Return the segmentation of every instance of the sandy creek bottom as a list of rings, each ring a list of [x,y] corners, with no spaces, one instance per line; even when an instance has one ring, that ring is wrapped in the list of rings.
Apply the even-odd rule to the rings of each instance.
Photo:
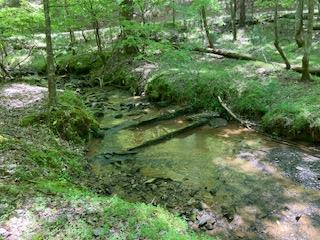
[[[274,141],[253,131],[241,127],[236,124],[230,124],[224,127],[216,128],[205,126],[187,132],[168,141],[139,150],[137,154],[126,156],[123,161],[110,164],[110,157],[106,160],[92,157],[102,153],[120,152],[190,124],[184,116],[175,119],[159,122],[142,127],[115,131],[107,131],[103,140],[92,140],[89,149],[89,156],[94,173],[101,178],[107,193],[117,195],[130,201],[140,201],[164,207],[186,219],[194,230],[205,231],[212,235],[219,235],[226,239],[320,239],[320,158],[317,150],[311,147],[294,147]],[[102,127],[110,127],[130,121],[139,121],[153,117],[171,109],[159,109],[131,97],[124,91],[112,90],[108,92],[108,100],[105,104],[105,116],[101,121]],[[206,215],[217,218],[209,227],[199,226],[199,215]]]

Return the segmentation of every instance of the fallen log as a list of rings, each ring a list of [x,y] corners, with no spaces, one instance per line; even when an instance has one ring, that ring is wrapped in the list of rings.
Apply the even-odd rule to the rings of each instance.
[[[320,76],[320,69],[316,69],[312,68],[314,69],[309,69],[310,74],[313,75]],[[293,68],[292,66],[292,70],[296,71],[297,72],[302,73],[302,68],[298,66],[294,66]]]
[[[102,161],[105,163],[110,163],[121,162],[126,160],[133,159],[133,155],[137,154],[140,150],[169,140],[177,136],[187,132],[191,130],[205,125],[209,123],[210,119],[203,119],[201,120],[181,129],[171,132],[160,137],[152,140],[147,141],[135,147],[133,147],[121,152],[114,152],[110,153],[108,152],[100,154],[97,155],[91,158],[91,161]]]
[[[215,49],[210,48],[204,49],[206,48],[195,48],[194,51],[205,53],[210,53],[223,56],[228,58],[240,60],[258,61],[260,61],[250,55],[246,54],[242,54],[235,52],[223,49],[219,49],[213,48]]]
[[[230,108],[227,107],[227,106],[222,100],[220,96],[217,96],[218,100],[221,105],[228,113],[232,118],[239,122],[239,123],[247,128],[251,129],[252,126],[255,126],[255,124],[249,121],[245,120],[242,119],[232,112]]]
[[[149,124],[155,123],[161,121],[173,119],[183,115],[189,113],[193,112],[195,110],[191,107],[186,107],[167,114],[165,114],[152,118],[145,120],[139,121],[141,122],[128,121],[124,123],[114,126],[110,128],[101,128],[101,130],[110,131],[119,131],[119,130],[132,128],[145,126]]]
[[[194,51],[196,51],[204,53],[215,53],[213,54],[224,56],[224,57],[233,59],[240,60],[256,61],[263,62],[262,60],[257,59],[250,55],[243,54],[225,50],[219,49],[211,49],[199,48],[195,48]],[[320,68],[318,69],[311,69],[309,70],[311,75],[313,75],[320,76]],[[302,73],[302,68],[298,66],[294,66],[290,69],[292,70],[299,73]],[[286,66],[284,64],[276,62],[270,62],[270,64],[282,66]]]
[[[209,123],[210,120],[208,119],[201,119],[203,120],[199,120],[199,121],[178,130],[171,132],[160,137],[152,140],[147,141],[138,146],[129,149],[128,148],[126,152],[134,152],[150,146],[158,144],[171,139],[186,132],[191,130],[205,125]]]
[[[187,108],[180,109],[173,112],[149,119],[141,121],[137,123],[126,127],[127,128],[132,128],[145,126],[147,125],[161,121],[173,119],[186,114],[190,113],[194,111],[194,108],[192,107],[185,107]]]

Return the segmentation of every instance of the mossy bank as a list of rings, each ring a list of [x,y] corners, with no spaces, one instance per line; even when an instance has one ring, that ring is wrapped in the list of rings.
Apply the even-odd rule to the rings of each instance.
[[[86,139],[96,128],[96,123],[91,114],[73,92],[59,92],[59,105],[48,119],[44,113],[45,109],[44,102],[34,104],[26,108],[8,109],[1,107],[0,116],[1,127],[0,138],[0,169],[1,173],[0,184],[0,238],[29,239],[72,239],[76,238],[87,239],[135,239],[139,238],[158,239],[206,239],[210,237],[190,232],[186,222],[162,208],[140,203],[129,203],[116,197],[111,197],[99,195],[96,184],[98,180],[91,174],[84,156],[84,146],[85,140],[77,141],[81,139]],[[75,138],[75,142],[67,141],[70,137]],[[60,128],[60,123],[67,127]],[[79,128],[85,131],[78,132]],[[67,109],[65,103],[69,103]]]

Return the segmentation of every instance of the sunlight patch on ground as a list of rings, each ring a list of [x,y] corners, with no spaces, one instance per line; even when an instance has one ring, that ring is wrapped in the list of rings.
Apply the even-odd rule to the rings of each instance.
[[[21,83],[23,84],[18,83],[20,84],[12,84],[3,88],[0,92],[0,107],[3,107],[7,109],[15,109],[28,107],[33,105],[34,104],[43,100],[47,92],[47,88],[29,85]]]
[[[320,236],[320,232],[319,228],[316,228],[312,222],[312,216],[315,214],[319,215],[320,211],[319,208],[310,204],[300,203],[296,203],[294,202],[287,205],[283,211],[279,213],[278,220],[274,222],[275,221],[266,220],[264,223],[266,227],[266,231],[269,236],[276,239],[281,239],[285,240],[294,239],[316,239]]]

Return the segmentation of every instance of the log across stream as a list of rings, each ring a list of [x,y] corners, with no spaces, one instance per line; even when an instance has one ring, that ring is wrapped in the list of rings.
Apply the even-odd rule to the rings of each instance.
[[[103,139],[92,141],[89,153],[93,173],[99,176],[106,193],[118,195],[131,201],[139,201],[165,207],[185,218],[193,229],[204,231],[212,235],[221,234],[230,239],[242,238],[247,239],[316,239],[320,234],[320,158],[313,154],[311,146],[304,146],[311,151],[306,152],[296,147],[274,142],[262,135],[233,123],[210,126],[203,118],[191,117],[182,116],[133,127],[107,132]],[[122,119],[109,117],[119,113],[120,104],[125,105],[134,101],[142,101],[131,98],[128,94],[114,90],[111,95],[121,96],[121,101],[110,95],[108,105],[113,105],[114,110],[106,110],[106,119],[102,120],[101,124],[110,127],[133,120],[141,122],[172,111],[171,107],[164,109],[158,109],[148,104],[139,109],[121,109]],[[123,154],[121,164],[112,153],[120,153],[131,149],[133,154]],[[197,123],[202,123],[192,129],[180,133],[180,130]],[[155,144],[154,140],[163,138],[171,136],[164,141],[160,141]],[[131,113],[136,110],[141,112],[141,116]],[[99,155],[104,157],[94,158]]]

